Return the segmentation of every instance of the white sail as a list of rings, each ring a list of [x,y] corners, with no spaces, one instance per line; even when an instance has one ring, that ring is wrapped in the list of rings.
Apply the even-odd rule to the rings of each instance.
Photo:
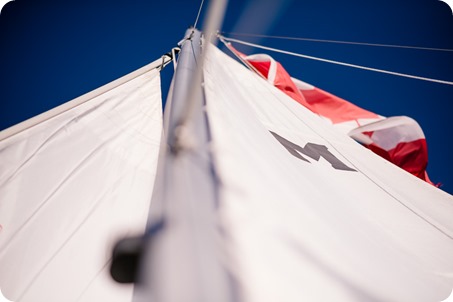
[[[157,157],[162,128],[162,111],[159,73],[155,68],[163,62],[159,59],[147,66],[40,116],[1,133],[0,152],[0,289],[9,300],[26,302],[99,301],[132,301],[133,286],[118,285],[110,278],[109,269],[113,244],[122,236],[133,235],[144,231],[155,177]]]
[[[448,296],[453,287],[453,200],[452,196],[422,181],[365,149],[348,137],[334,130],[317,116],[212,46],[208,51],[204,67],[204,83],[208,117],[211,127],[214,161],[220,184],[219,217],[230,258],[227,267],[239,286],[240,301],[440,301]]]

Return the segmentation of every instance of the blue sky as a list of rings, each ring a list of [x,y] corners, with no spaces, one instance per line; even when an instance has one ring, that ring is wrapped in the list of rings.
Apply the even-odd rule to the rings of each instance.
[[[76,97],[130,72],[158,58],[175,46],[182,38],[186,29],[194,23],[201,0],[151,1],[137,0],[81,1],[16,0],[7,4],[2,11],[0,17],[0,129],[6,128]],[[221,31],[372,43],[405,45],[436,48],[453,49],[453,15],[448,5],[438,0],[359,1],[355,0],[335,1],[260,0],[250,1],[230,0]],[[369,110],[385,116],[407,115],[417,120],[422,127],[427,138],[429,153],[428,173],[433,181],[443,183],[443,190],[453,194],[452,156],[453,152],[452,131],[453,86],[408,79],[277,54],[269,53],[282,63],[291,75],[350,101]],[[453,81],[453,52],[365,46],[233,36],[249,41],[298,53],[420,76]],[[172,67],[162,71],[164,92],[172,75]],[[249,54],[262,51],[236,45],[238,49]],[[202,26],[203,14],[198,25]]]

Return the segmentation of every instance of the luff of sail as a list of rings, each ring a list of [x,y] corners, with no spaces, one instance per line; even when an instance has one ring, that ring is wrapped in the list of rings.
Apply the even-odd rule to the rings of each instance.
[[[164,61],[160,59],[151,64],[40,116],[3,132],[0,144],[0,225],[0,287],[7,298],[13,301],[35,302],[40,301],[56,302],[67,301],[131,301],[133,287],[116,285],[109,275],[109,265],[113,243],[120,237],[144,231],[154,180],[162,126],[162,114],[159,72],[155,69]]]

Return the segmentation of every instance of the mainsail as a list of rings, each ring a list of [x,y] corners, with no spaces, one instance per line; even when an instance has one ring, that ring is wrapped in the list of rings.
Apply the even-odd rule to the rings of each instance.
[[[309,110],[299,105],[282,92],[247,70],[215,48],[210,47],[205,65],[205,84],[208,116],[212,126],[213,146],[221,184],[219,216],[227,233],[229,251],[234,264],[229,267],[239,284],[245,301],[299,301],[303,298],[309,301],[439,301],[448,296],[453,286],[453,198],[444,192],[403,171],[367,150],[345,135],[340,135]]]
[[[146,301],[151,298],[160,301],[440,301],[448,296],[453,287],[453,197],[391,164],[328,125],[318,116],[213,46],[205,43],[196,30],[190,29],[184,41],[167,107],[163,142],[159,148],[162,129],[158,60],[149,66],[73,102],[45,119],[39,118],[17,131],[6,130],[0,141],[1,170],[0,179],[0,289],[13,301]],[[142,232],[148,217],[147,247],[140,274],[143,287],[134,294],[131,286],[114,285],[107,275],[113,242],[122,236]],[[195,102],[186,107],[179,106],[186,96],[174,86],[188,86],[195,66],[202,66],[203,82],[193,94]],[[199,60],[201,40],[205,61]]]
[[[160,59],[126,76],[52,110],[35,119],[5,130],[0,141],[0,287],[5,296],[12,301],[48,302],[73,301],[131,301],[133,286],[119,286],[110,278],[109,269],[112,247],[120,236],[132,235],[144,232],[153,187],[162,127],[162,111],[159,72],[155,69],[163,63]]]

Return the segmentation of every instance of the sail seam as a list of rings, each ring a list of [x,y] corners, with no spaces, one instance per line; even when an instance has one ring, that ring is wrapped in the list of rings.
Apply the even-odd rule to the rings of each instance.
[[[81,223],[76,226],[72,231],[69,236],[55,251],[46,261],[45,263],[38,271],[33,277],[31,281],[27,285],[24,290],[19,297],[17,301],[21,301],[23,297],[27,294],[28,290],[33,286],[37,279],[45,270],[51,262],[63,249],[69,242],[81,229],[90,218],[93,214],[103,202],[103,195],[95,201],[93,206],[91,207]],[[119,183],[120,179],[119,177],[116,182]]]

